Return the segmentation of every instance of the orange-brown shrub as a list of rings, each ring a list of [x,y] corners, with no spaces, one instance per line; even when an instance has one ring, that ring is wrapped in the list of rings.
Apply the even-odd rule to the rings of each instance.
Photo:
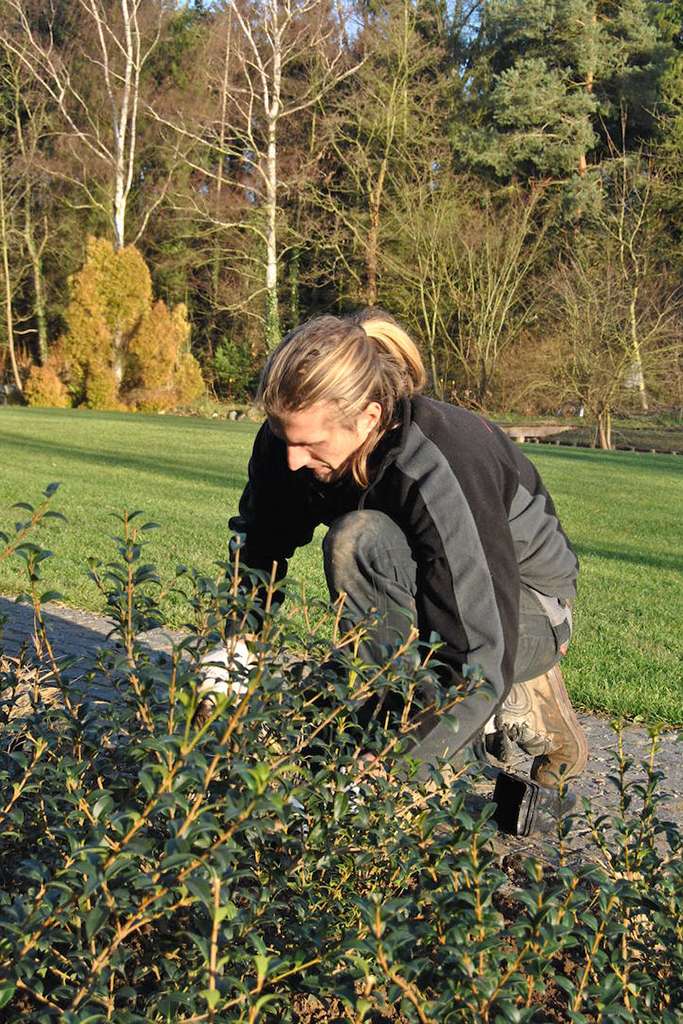
[[[132,245],[117,252],[107,240],[92,238],[88,240],[84,266],[70,281],[70,302],[66,316],[68,329],[62,341],[63,369],[59,376],[68,383],[76,401],[98,409],[134,408],[146,411],[166,410],[199,396],[204,387],[198,365],[189,352],[190,325],[183,304],[170,311],[162,300],[153,302],[151,278],[143,257]]]
[[[198,361],[188,352],[182,352],[179,358],[176,374],[176,390],[177,404],[182,405],[191,403],[200,397],[204,392],[205,387]]]
[[[93,360],[88,365],[85,381],[85,398],[87,406],[94,409],[110,411],[125,410],[125,406],[119,399],[118,394],[119,390],[117,380],[113,368],[104,362]]]
[[[69,408],[71,403],[66,386],[50,364],[42,366],[36,365],[32,366],[27,380],[24,387],[24,394],[29,406],[38,407]]]
[[[189,351],[190,327],[185,306],[180,304],[172,311],[161,301],[157,301],[145,316],[130,343],[127,381],[130,388],[127,401],[142,411],[156,411],[167,410],[192,400],[201,394],[204,386],[198,364]]]

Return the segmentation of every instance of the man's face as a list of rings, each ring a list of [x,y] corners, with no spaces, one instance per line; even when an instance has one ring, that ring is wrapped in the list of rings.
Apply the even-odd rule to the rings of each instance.
[[[301,410],[283,414],[279,418],[269,417],[269,425],[274,434],[283,440],[287,447],[287,459],[290,470],[294,471],[304,468],[310,469],[319,481],[326,481],[363,443],[372,429],[379,421],[382,412],[380,404],[372,401],[352,426],[340,425],[336,408],[329,402],[321,402]]]

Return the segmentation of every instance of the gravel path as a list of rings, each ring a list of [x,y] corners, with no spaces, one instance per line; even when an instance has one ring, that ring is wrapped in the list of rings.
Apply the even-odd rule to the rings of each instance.
[[[574,787],[578,795],[590,798],[594,811],[600,813],[618,809],[618,795],[607,777],[613,770],[612,753],[616,746],[616,738],[608,720],[593,715],[581,714],[580,718],[588,736],[590,755],[587,770]],[[49,635],[57,655],[93,655],[102,644],[111,626],[102,616],[57,605],[46,605],[44,611]],[[683,734],[669,732],[662,735],[656,764],[664,777],[661,788],[666,798],[661,806],[661,816],[683,827]],[[0,617],[7,617],[0,638],[0,650],[15,656],[23,644],[29,644],[33,626],[33,610],[25,605],[17,605],[10,599],[0,596]],[[536,836],[520,839],[501,836],[498,844],[502,854],[517,857],[533,853],[554,860],[553,840]],[[633,725],[624,730],[624,749],[637,766],[646,758],[650,743],[646,728]],[[584,859],[591,854],[590,828],[582,815],[576,822],[569,845],[571,859]],[[161,651],[168,648],[173,635],[163,630],[156,630],[147,634],[145,639],[151,649]],[[474,787],[474,801],[490,798],[495,772],[491,769]],[[521,761],[512,768],[524,775],[528,769],[528,762]],[[108,692],[104,688],[96,695],[106,700]]]

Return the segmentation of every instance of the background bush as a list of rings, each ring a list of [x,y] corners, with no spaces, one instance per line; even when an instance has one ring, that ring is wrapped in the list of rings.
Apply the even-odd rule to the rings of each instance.
[[[34,364],[31,368],[25,387],[25,396],[29,406],[51,408],[70,408],[71,402],[66,387],[53,368],[49,365],[42,366]]]
[[[25,561],[40,657],[2,658],[0,756],[0,1019],[7,1021],[387,1021],[679,1021],[683,989],[683,867],[680,830],[657,816],[656,737],[644,782],[634,783],[619,744],[611,779],[621,790],[620,814],[613,820],[592,819],[596,858],[577,870],[565,862],[566,821],[558,827],[559,867],[528,859],[521,877],[507,877],[495,851],[490,805],[477,809],[468,795],[467,773],[429,771],[424,779],[400,747],[408,723],[373,721],[363,734],[363,749],[381,754],[382,773],[373,772],[358,757],[357,707],[371,694],[389,686],[412,702],[428,669],[408,651],[378,669],[360,663],[355,655],[359,633],[340,636],[334,627],[336,610],[318,602],[302,609],[305,628],[297,628],[287,613],[270,614],[272,592],[262,576],[238,581],[231,566],[220,565],[215,579],[181,567],[169,585],[186,595],[187,629],[166,657],[145,646],[143,631],[161,622],[159,575],[144,559],[144,539],[153,526],[136,513],[121,516],[116,558],[90,568],[107,601],[114,632],[94,663],[55,660],[43,618],[41,567],[51,554],[32,538],[51,513],[52,485],[37,508],[24,504],[21,519],[2,539],[4,551]],[[251,630],[257,613],[266,617],[244,693],[222,699],[204,726],[194,725],[199,659],[229,632]]]
[[[229,339],[225,338],[218,345],[214,354],[214,375],[218,391],[226,398],[241,402],[248,400],[255,394],[258,381],[258,370],[249,345],[244,343],[238,343]]]
[[[44,367],[32,367],[26,389],[26,399],[30,405],[51,405],[63,407],[69,404],[67,384],[73,404],[104,410],[164,411],[193,401],[203,393],[204,386],[198,364],[190,352],[190,329],[185,305],[181,303],[171,310],[162,300],[153,301],[150,273],[140,252],[132,245],[117,251],[106,239],[89,238],[84,266],[70,279],[70,301],[66,311],[67,330],[51,354],[53,360]]]

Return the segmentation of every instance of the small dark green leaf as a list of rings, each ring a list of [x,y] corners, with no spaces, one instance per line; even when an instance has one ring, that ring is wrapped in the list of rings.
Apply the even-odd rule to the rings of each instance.
[[[246,781],[249,788],[252,792],[258,795],[262,795],[265,791],[270,775],[270,769],[268,765],[260,763],[256,765],[251,769],[246,772]]]
[[[57,511],[49,510],[44,513],[44,519],[57,519],[64,522],[68,522],[67,517],[63,514]]]
[[[101,927],[105,920],[107,915],[107,911],[105,907],[101,906],[96,906],[88,913],[85,919],[85,929],[87,938],[91,939]]]
[[[52,482],[48,484],[43,493],[45,497],[49,498],[58,490],[61,485],[61,482]]]
[[[144,789],[147,797],[151,798],[155,790],[155,783],[150,773],[145,769],[141,769],[138,773],[138,778]]]
[[[272,958],[266,955],[258,954],[254,958],[257,974],[257,983],[261,986],[267,975],[269,963]]]
[[[102,815],[106,816],[112,808],[114,802],[111,795],[106,791],[95,803],[92,809],[93,818],[97,819]]]
[[[48,602],[59,601],[63,601],[64,599],[63,594],[55,590],[50,590],[43,593],[40,598],[41,603],[44,604]]]
[[[0,988],[0,1008],[5,1007],[12,999],[16,989],[16,985],[13,983],[7,983]]]
[[[207,879],[196,878],[188,878],[185,883],[189,891],[202,903],[207,907],[211,907],[213,900],[211,888]]]
[[[346,815],[349,807],[349,798],[347,792],[341,791],[335,795],[334,802],[333,816],[335,821],[338,821]]]

